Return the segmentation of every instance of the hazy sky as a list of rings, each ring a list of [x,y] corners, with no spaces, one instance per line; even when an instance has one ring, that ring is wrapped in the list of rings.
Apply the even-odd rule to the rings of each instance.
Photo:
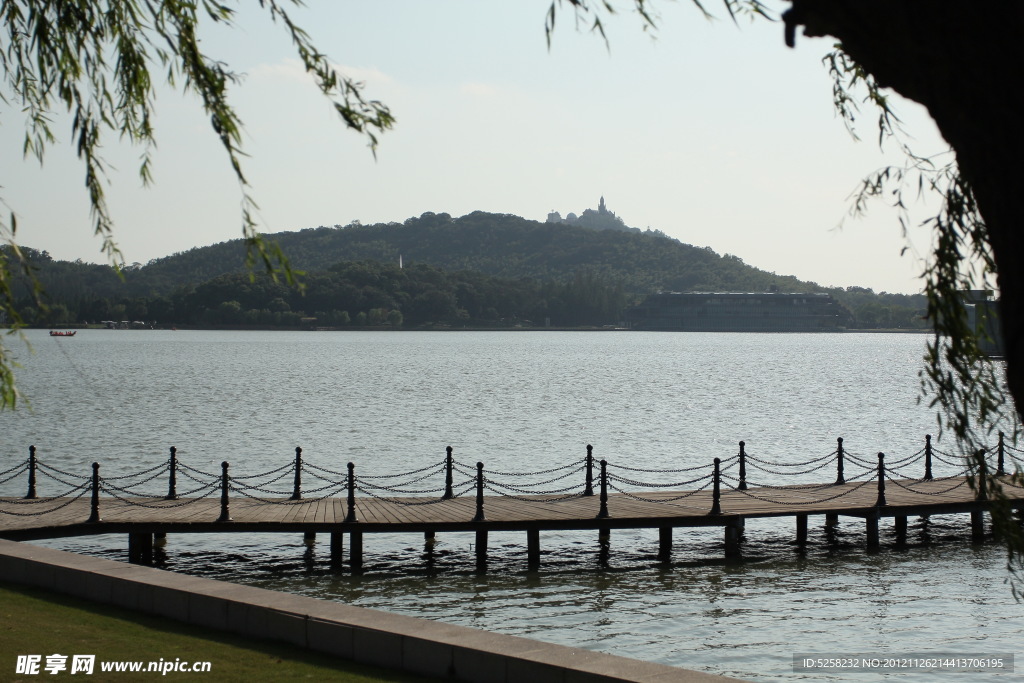
[[[429,211],[459,216],[477,210],[544,220],[549,211],[577,212],[596,207],[600,196],[629,226],[658,229],[683,242],[739,256],[750,265],[827,285],[859,285],[892,292],[916,292],[930,238],[926,228],[913,228],[909,253],[894,213],[879,204],[867,219],[847,219],[848,197],[864,175],[901,157],[879,150],[872,111],[864,109],[861,142],[854,142],[832,110],[831,82],[821,60],[833,41],[798,37],[796,50],[785,48],[781,23],[705,21],[687,0],[657,3],[661,26],[652,39],[635,15],[625,12],[607,22],[610,50],[600,37],[576,30],[570,10],[561,12],[550,51],[545,43],[544,22],[549,0],[314,0],[292,14],[341,70],[365,80],[367,96],[388,103],[397,119],[395,131],[382,135],[376,161],[361,137],[348,131],[299,68],[283,29],[248,8],[235,32],[219,30],[204,36],[203,49],[247,75],[231,97],[246,125],[247,173],[260,208],[261,230],[268,233],[328,225],[399,221]],[[109,193],[118,242],[130,264],[241,236],[239,187],[197,101],[166,90],[157,97],[155,187],[143,190],[137,176],[139,152],[110,136],[104,150],[115,167]],[[33,161],[21,162],[22,116],[6,107],[0,115],[0,195],[18,215],[18,242],[61,258],[103,262],[99,240],[92,236],[82,171],[70,143],[70,123],[58,118],[55,127],[65,144],[51,149],[42,168]],[[923,109],[901,100],[897,106],[919,152],[937,153],[946,147]]]

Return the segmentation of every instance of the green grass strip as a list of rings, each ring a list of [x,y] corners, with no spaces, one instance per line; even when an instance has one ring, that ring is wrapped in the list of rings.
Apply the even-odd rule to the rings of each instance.
[[[121,683],[138,680],[200,681],[207,683],[244,681],[248,683],[288,681],[318,681],[359,683],[382,682],[420,682],[432,680],[359,664],[276,642],[246,639],[239,636],[36,589],[0,582],[0,681],[76,680]],[[101,672],[99,662],[126,661],[211,662],[210,673]],[[71,655],[97,655],[93,675],[71,674]],[[17,655],[42,655],[39,674],[34,675],[16,674]],[[54,675],[44,670],[47,655],[67,655],[67,669]]]

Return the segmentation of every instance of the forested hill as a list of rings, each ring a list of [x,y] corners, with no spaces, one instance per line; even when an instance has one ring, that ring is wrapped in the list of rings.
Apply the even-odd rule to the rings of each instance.
[[[371,260],[389,263],[424,264],[450,270],[470,270],[506,278],[526,278],[564,282],[572,279],[577,271],[584,269],[621,284],[628,293],[642,294],[660,290],[693,291],[764,291],[774,284],[782,291],[819,291],[819,286],[745,265],[739,258],[685,244],[657,232],[627,232],[592,229],[560,223],[541,223],[510,215],[475,212],[459,218],[430,213],[398,223],[314,228],[265,236],[280,245],[295,269],[312,272],[323,270],[341,262]],[[223,274],[244,271],[245,248],[242,240],[234,240],[158,259],[128,273],[129,288],[136,295],[167,294],[179,286],[204,282]]]

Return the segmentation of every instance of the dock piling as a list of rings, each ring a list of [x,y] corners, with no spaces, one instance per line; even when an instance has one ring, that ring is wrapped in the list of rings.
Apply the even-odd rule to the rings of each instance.
[[[128,538],[129,545],[128,550],[130,564],[152,565],[153,561],[153,553],[154,541],[153,534],[149,533],[129,533]]]
[[[353,573],[362,573],[363,565],[363,532],[353,531],[349,533],[350,539],[350,566]]]
[[[540,564],[540,553],[539,532],[539,528],[531,528],[527,530],[527,548],[528,566],[531,568],[537,568]]]
[[[336,568],[341,566],[343,561],[344,537],[344,533],[339,531],[333,531],[330,536],[330,560],[331,566]]]
[[[673,528],[670,526],[661,526],[659,529],[659,546],[658,557],[660,561],[667,562],[671,560]]]
[[[870,513],[865,517],[866,533],[866,545],[868,549],[874,549],[878,548],[880,544],[879,535],[879,515],[877,511],[872,514]]]
[[[726,558],[733,559],[741,557],[741,544],[744,526],[742,517],[729,521],[724,527],[725,553]]]
[[[808,514],[796,514],[796,542],[798,546],[802,546],[806,545],[808,536]]]
[[[478,529],[475,533],[475,541],[476,563],[478,570],[486,569],[488,545],[488,531],[485,529]]]
[[[986,535],[985,528],[984,511],[980,510],[975,510],[970,512],[971,522],[971,530],[972,542],[979,543],[985,540]]]
[[[908,518],[904,515],[899,515],[894,518],[894,523],[896,542],[901,545],[906,543],[908,524]]]

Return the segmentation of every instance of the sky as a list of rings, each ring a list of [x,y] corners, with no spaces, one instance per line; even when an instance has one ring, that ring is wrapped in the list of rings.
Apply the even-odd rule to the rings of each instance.
[[[550,0],[312,0],[291,14],[341,72],[365,82],[365,96],[385,102],[397,119],[394,130],[381,135],[375,159],[362,137],[348,130],[302,70],[285,32],[253,7],[241,7],[236,28],[207,30],[202,39],[206,53],[246,75],[229,97],[245,125],[245,168],[264,234],[352,223],[400,222],[428,211],[459,216],[479,210],[543,221],[551,210],[578,213],[597,206],[600,197],[629,226],[659,230],[685,243],[740,257],[749,265],[829,286],[859,286],[887,292],[917,293],[932,237],[919,223],[935,211],[926,201],[911,207],[910,231],[904,236],[894,210],[876,202],[866,217],[850,218],[850,197],[862,178],[885,165],[904,163],[895,144],[879,147],[874,113],[865,107],[856,142],[834,112],[830,77],[821,61],[833,41],[798,36],[796,50],[785,47],[781,23],[705,19],[687,0],[657,2],[658,29],[646,32],[627,4],[605,23],[608,42],[575,23],[569,6],[561,9],[549,49],[543,25]],[[153,186],[143,189],[137,173],[141,150],[108,135],[103,151],[112,166],[108,194],[117,241],[126,263],[139,263],[241,236],[241,189],[196,99],[166,87],[158,92]],[[100,240],[92,234],[83,169],[70,142],[70,119],[54,117],[58,140],[42,163],[22,159],[23,115],[9,106],[0,110],[0,197],[18,218],[17,241],[61,259],[105,263]],[[947,148],[923,108],[897,97],[895,106],[918,154],[937,154]]]

